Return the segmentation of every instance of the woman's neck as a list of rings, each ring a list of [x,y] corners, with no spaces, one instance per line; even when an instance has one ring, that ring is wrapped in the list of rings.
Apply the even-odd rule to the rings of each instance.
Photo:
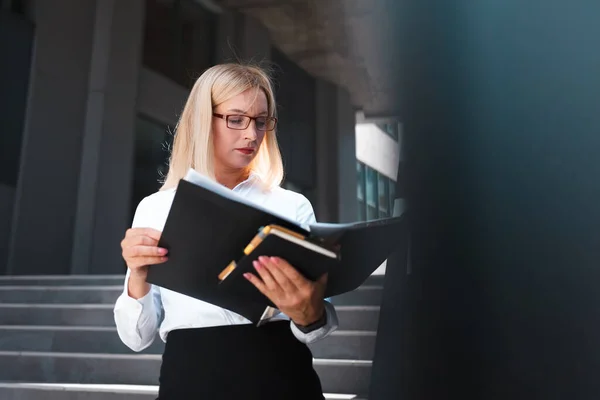
[[[249,174],[249,170],[245,169],[237,169],[235,170],[215,170],[215,176],[216,180],[223,185],[231,189],[235,188],[238,184],[244,181],[248,178]]]

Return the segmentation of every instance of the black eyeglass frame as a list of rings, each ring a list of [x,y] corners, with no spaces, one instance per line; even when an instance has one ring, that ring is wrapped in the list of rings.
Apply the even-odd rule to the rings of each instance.
[[[228,114],[226,115],[218,113],[213,113],[213,116],[217,117],[226,121],[227,127],[230,129],[239,130],[243,130],[247,129],[251,121],[254,120],[255,122],[255,126],[258,130],[263,131],[271,131],[275,129],[278,121],[276,117],[264,116],[252,117],[247,115],[237,114]],[[247,123],[244,128],[238,127],[233,127],[229,126],[229,117],[247,118]],[[260,129],[256,126],[256,122],[260,118],[266,119],[266,125],[268,125],[268,121],[270,120],[274,121],[272,129],[263,129],[265,130]]]

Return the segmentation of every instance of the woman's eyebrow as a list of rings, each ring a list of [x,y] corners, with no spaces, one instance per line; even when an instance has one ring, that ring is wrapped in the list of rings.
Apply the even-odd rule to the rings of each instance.
[[[234,112],[242,114],[247,115],[247,112],[239,109],[229,109],[228,111],[230,112]],[[261,116],[264,115],[268,115],[268,111],[263,111],[257,115]]]

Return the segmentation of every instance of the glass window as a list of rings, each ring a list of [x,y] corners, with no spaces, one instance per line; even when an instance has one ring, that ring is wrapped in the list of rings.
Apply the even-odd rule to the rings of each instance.
[[[366,180],[365,171],[365,166],[359,161],[356,162],[357,174],[357,188],[358,210],[358,219],[363,222],[366,218],[365,201],[365,178]]]
[[[378,219],[378,191],[377,172],[370,167],[366,166],[366,195],[367,215],[367,219]]]
[[[378,191],[379,197],[378,201],[379,209],[379,216],[382,218],[388,217],[390,215],[389,196],[389,179],[385,176],[379,173],[378,174]]]
[[[365,221],[366,219],[366,209],[364,200],[360,200],[359,198],[358,203],[358,221]]]
[[[396,140],[398,140],[399,136],[398,127],[398,123],[394,122],[389,122],[391,123],[378,123],[376,124],[379,128],[380,129],[391,137]]]
[[[367,205],[366,216],[366,220],[371,220],[378,219],[378,212],[377,208],[369,205]]]
[[[357,161],[356,168],[357,166],[357,197],[360,201],[365,199],[365,167],[362,163]]]
[[[390,179],[389,181],[389,185],[390,211],[390,215],[393,215],[395,200],[395,195],[396,183],[395,181]]]

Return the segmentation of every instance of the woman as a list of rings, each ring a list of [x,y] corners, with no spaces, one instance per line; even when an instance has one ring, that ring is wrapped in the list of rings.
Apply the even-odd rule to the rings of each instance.
[[[262,256],[255,264],[255,274],[246,274],[246,279],[274,302],[280,312],[259,328],[238,314],[181,294],[148,284],[146,280],[148,266],[163,263],[168,259],[167,250],[157,246],[179,180],[192,168],[210,177],[248,199],[267,206],[305,226],[315,221],[312,205],[304,196],[279,187],[283,174],[283,165],[275,134],[276,108],[271,82],[264,71],[256,67],[231,64],[210,67],[195,83],[178,123],[166,180],[160,191],[143,199],[138,206],[132,224],[121,244],[123,257],[128,267],[123,292],[117,300],[113,311],[120,339],[135,352],[149,347],[157,333],[166,344],[160,372],[159,400],[182,399],[323,399],[320,381],[312,366],[312,356],[306,344],[322,339],[337,329],[337,317],[333,306],[323,299],[327,276],[315,282],[304,279],[286,260]]]

